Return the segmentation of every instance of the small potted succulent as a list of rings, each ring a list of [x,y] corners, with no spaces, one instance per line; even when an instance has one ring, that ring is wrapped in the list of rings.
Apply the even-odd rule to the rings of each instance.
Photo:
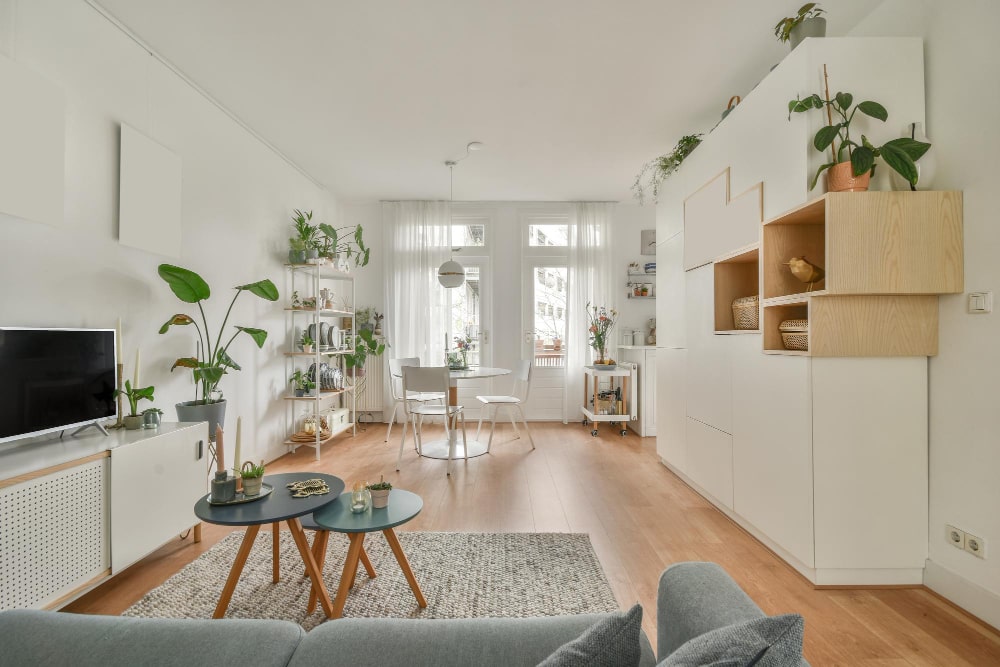
[[[315,383],[307,373],[297,369],[288,380],[294,384],[294,393],[295,397],[304,397],[307,393],[312,391],[316,387]]]
[[[242,482],[243,492],[245,496],[256,496],[260,494],[261,490],[262,480],[265,470],[265,466],[262,460],[258,466],[251,461],[245,461],[242,466],[239,472]]]
[[[811,2],[803,5],[793,17],[785,17],[775,25],[774,33],[780,42],[788,42],[792,51],[807,37],[824,37],[826,33],[826,19],[821,16],[826,12],[819,7],[817,3]]]
[[[155,429],[160,426],[161,420],[162,410],[156,407],[152,407],[142,411],[143,419],[143,428],[150,429]]]
[[[304,332],[301,337],[300,342],[301,348],[304,353],[311,353],[313,350],[314,341],[308,333]]]
[[[392,486],[390,482],[384,480],[384,476],[380,476],[380,481],[376,483],[371,484],[367,487],[371,495],[372,501],[372,507],[375,509],[381,509],[387,507]]]
[[[144,419],[144,415],[139,413],[137,405],[140,400],[154,401],[154,386],[142,388],[133,388],[129,380],[125,380],[124,386],[124,390],[118,389],[115,390],[115,396],[122,395],[128,400],[130,411],[129,415],[123,417],[123,422],[127,430],[137,430],[143,427]]]

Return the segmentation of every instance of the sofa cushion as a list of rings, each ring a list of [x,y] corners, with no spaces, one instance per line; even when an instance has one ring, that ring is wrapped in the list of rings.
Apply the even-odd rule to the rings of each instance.
[[[551,655],[539,664],[539,667],[576,667],[580,665],[587,665],[591,667],[637,667],[641,656],[639,638],[641,632],[642,608],[638,603],[628,611],[611,614],[597,622],[575,639],[562,645]]]
[[[479,667],[510,667],[516,665],[535,665],[550,655],[563,644],[577,637],[606,615],[590,615],[514,618],[426,619],[350,618],[328,621],[310,631],[302,641],[288,667],[340,667],[383,667],[387,665],[404,664],[415,667],[424,665],[438,667],[475,665]],[[653,667],[655,661],[648,639],[641,633],[642,667]]]
[[[305,634],[299,625],[283,621],[226,619],[220,620],[188,619],[150,619],[88,615],[32,610],[11,610],[0,613],[0,663],[13,665],[95,667],[136,666],[150,667],[211,664],[215,667],[245,667],[249,664],[285,667]]]
[[[804,624],[803,618],[798,613],[760,618],[723,627],[691,639],[659,663],[658,667],[698,667],[702,666],[723,667],[797,667],[801,664]]]

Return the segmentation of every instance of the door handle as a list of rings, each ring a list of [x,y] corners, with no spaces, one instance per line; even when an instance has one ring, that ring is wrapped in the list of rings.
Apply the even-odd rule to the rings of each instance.
[[[204,444],[203,440],[199,440],[196,444],[196,460],[201,460],[204,456]]]

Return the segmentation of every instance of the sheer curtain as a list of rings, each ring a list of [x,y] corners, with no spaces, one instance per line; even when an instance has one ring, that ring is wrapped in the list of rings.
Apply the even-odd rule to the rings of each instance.
[[[441,365],[444,361],[444,339],[447,323],[445,291],[437,281],[437,268],[450,257],[449,243],[451,222],[450,202],[437,201],[383,202],[382,213],[386,254],[385,283],[386,305],[386,321],[383,327],[391,347],[390,357],[419,357],[423,365]]]
[[[564,424],[581,418],[579,409],[583,392],[583,366],[591,362],[593,357],[589,343],[586,304],[616,308],[616,296],[620,290],[616,289],[613,270],[613,231],[614,203],[577,203],[570,220],[568,256],[567,348],[563,418]],[[618,331],[614,330],[608,340],[608,353],[616,359],[616,341]]]

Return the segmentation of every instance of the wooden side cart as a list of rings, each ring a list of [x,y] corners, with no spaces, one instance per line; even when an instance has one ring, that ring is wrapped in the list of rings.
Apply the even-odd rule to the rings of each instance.
[[[584,390],[581,411],[584,416],[582,422],[583,426],[592,425],[591,436],[598,436],[598,423],[605,422],[618,427],[622,436],[627,435],[626,422],[637,419],[635,395],[636,381],[636,364],[618,364],[613,370],[600,369],[590,366],[584,366]],[[606,382],[602,389],[602,381]]]

